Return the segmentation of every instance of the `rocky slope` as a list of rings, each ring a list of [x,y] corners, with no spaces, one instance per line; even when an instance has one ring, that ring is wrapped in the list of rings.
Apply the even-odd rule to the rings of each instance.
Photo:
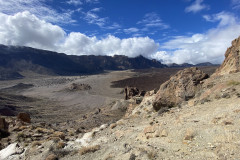
[[[6,118],[6,122],[10,123],[8,130],[20,133],[15,140],[14,137],[15,134],[5,135],[1,142],[9,142],[9,145],[4,149],[0,151],[0,157],[3,159],[69,159],[75,160],[82,159],[90,160],[88,159],[107,160],[114,159],[118,160],[165,159],[194,159],[198,160],[213,159],[240,159],[240,132],[239,128],[240,122],[240,74],[238,65],[233,68],[226,66],[233,66],[229,62],[237,62],[239,58],[232,50],[225,58],[232,57],[229,61],[225,60],[221,68],[217,71],[215,75],[208,78],[206,74],[196,68],[187,69],[180,71],[168,81],[160,86],[160,92],[150,91],[144,94],[144,98],[137,104],[135,94],[130,94],[131,88],[128,89],[127,100],[119,102],[116,107],[121,107],[123,103],[127,108],[126,114],[124,118],[112,124],[104,124],[99,127],[93,129],[89,132],[83,133],[62,126],[57,127],[53,126],[44,126],[44,124],[34,124],[23,122],[21,118],[15,119],[10,119]],[[2,120],[1,129],[6,132],[7,125],[4,125],[4,120]],[[240,47],[240,43],[233,43],[234,48]],[[161,111],[162,105],[164,109]]]

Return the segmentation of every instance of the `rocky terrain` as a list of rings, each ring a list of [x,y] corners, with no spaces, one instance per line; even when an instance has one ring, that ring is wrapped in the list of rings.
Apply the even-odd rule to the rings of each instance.
[[[90,159],[109,160],[114,159],[120,160],[161,159],[197,159],[201,160],[210,159],[240,159],[240,132],[239,128],[240,122],[240,75],[238,63],[239,57],[239,38],[233,41],[233,46],[228,49],[225,55],[226,59],[217,71],[211,76],[207,74],[195,67],[180,70],[167,81],[161,85],[158,91],[154,90],[143,93],[139,89],[129,87],[125,88],[125,100],[117,100],[105,110],[99,109],[92,113],[93,117],[102,112],[118,110],[122,110],[124,115],[122,118],[113,122],[107,121],[106,123],[102,122],[93,129],[86,130],[84,126],[79,128],[73,128],[77,123],[71,125],[72,121],[67,121],[58,125],[38,122],[32,123],[31,115],[27,113],[20,113],[15,117],[2,116],[0,120],[1,146],[0,159],[44,159],[48,160],[59,159],[70,159],[74,160],[83,159],[89,160]],[[78,89],[85,92],[91,93],[102,92],[101,87],[94,91],[94,86],[89,83],[86,85],[85,81],[71,81],[61,88],[57,87],[59,92],[78,92]],[[53,96],[46,86],[43,89],[46,97]],[[28,90],[25,95],[34,93]],[[2,89],[13,89],[11,87]],[[26,85],[17,85],[21,87]],[[95,76],[92,81],[96,80]]]

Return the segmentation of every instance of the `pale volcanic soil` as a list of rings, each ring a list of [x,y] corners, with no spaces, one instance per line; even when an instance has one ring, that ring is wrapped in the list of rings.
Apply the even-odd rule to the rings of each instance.
[[[34,101],[30,102],[27,102],[23,100],[15,103],[18,109],[22,111],[29,112],[33,121],[41,122],[39,121],[48,122],[64,122],[68,120],[77,120],[81,118],[87,113],[95,110],[95,109],[107,106],[117,100],[124,98],[121,88],[111,88],[111,82],[127,78],[128,78],[135,73],[128,71],[119,71],[107,72],[103,74],[92,75],[86,76],[49,76],[37,75],[33,73],[29,73],[25,74],[26,78],[18,80],[2,81],[0,83],[0,91],[5,94],[23,95],[24,96],[34,98]],[[90,86],[92,88],[85,90],[73,90],[69,89],[73,83],[78,84],[82,84]],[[25,85],[34,85],[31,87],[18,87],[21,82]]]
[[[79,159],[114,160],[134,159],[139,160],[148,159],[185,160],[217,160],[240,159],[240,111],[240,87],[239,82],[240,74],[236,73],[222,77],[218,77],[207,79],[204,85],[202,96],[188,102],[180,107],[173,108],[166,112],[160,114],[154,111],[152,106],[152,102],[155,96],[144,97],[142,103],[135,108],[130,116],[124,118],[106,128],[101,131],[95,133],[92,138],[88,142],[87,146],[95,146],[100,145],[100,148],[95,152],[82,155],[78,154],[71,156],[64,157],[63,159],[71,159],[75,160]],[[199,101],[195,105],[193,101]]]

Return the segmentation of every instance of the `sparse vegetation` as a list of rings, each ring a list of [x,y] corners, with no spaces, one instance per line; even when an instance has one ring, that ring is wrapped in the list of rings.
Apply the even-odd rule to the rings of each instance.
[[[43,143],[39,141],[35,141],[32,143],[32,147],[39,146]]]
[[[233,86],[240,85],[240,82],[232,80],[230,81],[228,81],[227,84],[229,86]]]
[[[147,151],[147,155],[150,160],[152,160],[156,158],[157,153],[153,151],[149,151],[148,153]]]
[[[80,154],[83,155],[87,153],[91,153],[90,152],[92,153],[97,151],[100,150],[100,145],[96,145],[94,146],[90,146],[81,148],[79,151]]]
[[[65,156],[70,154],[72,152],[70,151],[65,150],[61,149],[59,150],[54,150],[53,152],[57,157],[62,158],[60,157],[65,157]]]
[[[56,147],[58,148],[56,149],[60,149],[64,148],[65,144],[64,142],[60,141],[61,142],[58,142]]]

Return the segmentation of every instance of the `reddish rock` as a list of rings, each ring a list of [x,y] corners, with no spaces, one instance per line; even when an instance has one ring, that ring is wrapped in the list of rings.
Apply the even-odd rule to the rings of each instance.
[[[17,115],[17,119],[23,122],[31,123],[31,119],[29,114],[24,112],[22,112]]]

